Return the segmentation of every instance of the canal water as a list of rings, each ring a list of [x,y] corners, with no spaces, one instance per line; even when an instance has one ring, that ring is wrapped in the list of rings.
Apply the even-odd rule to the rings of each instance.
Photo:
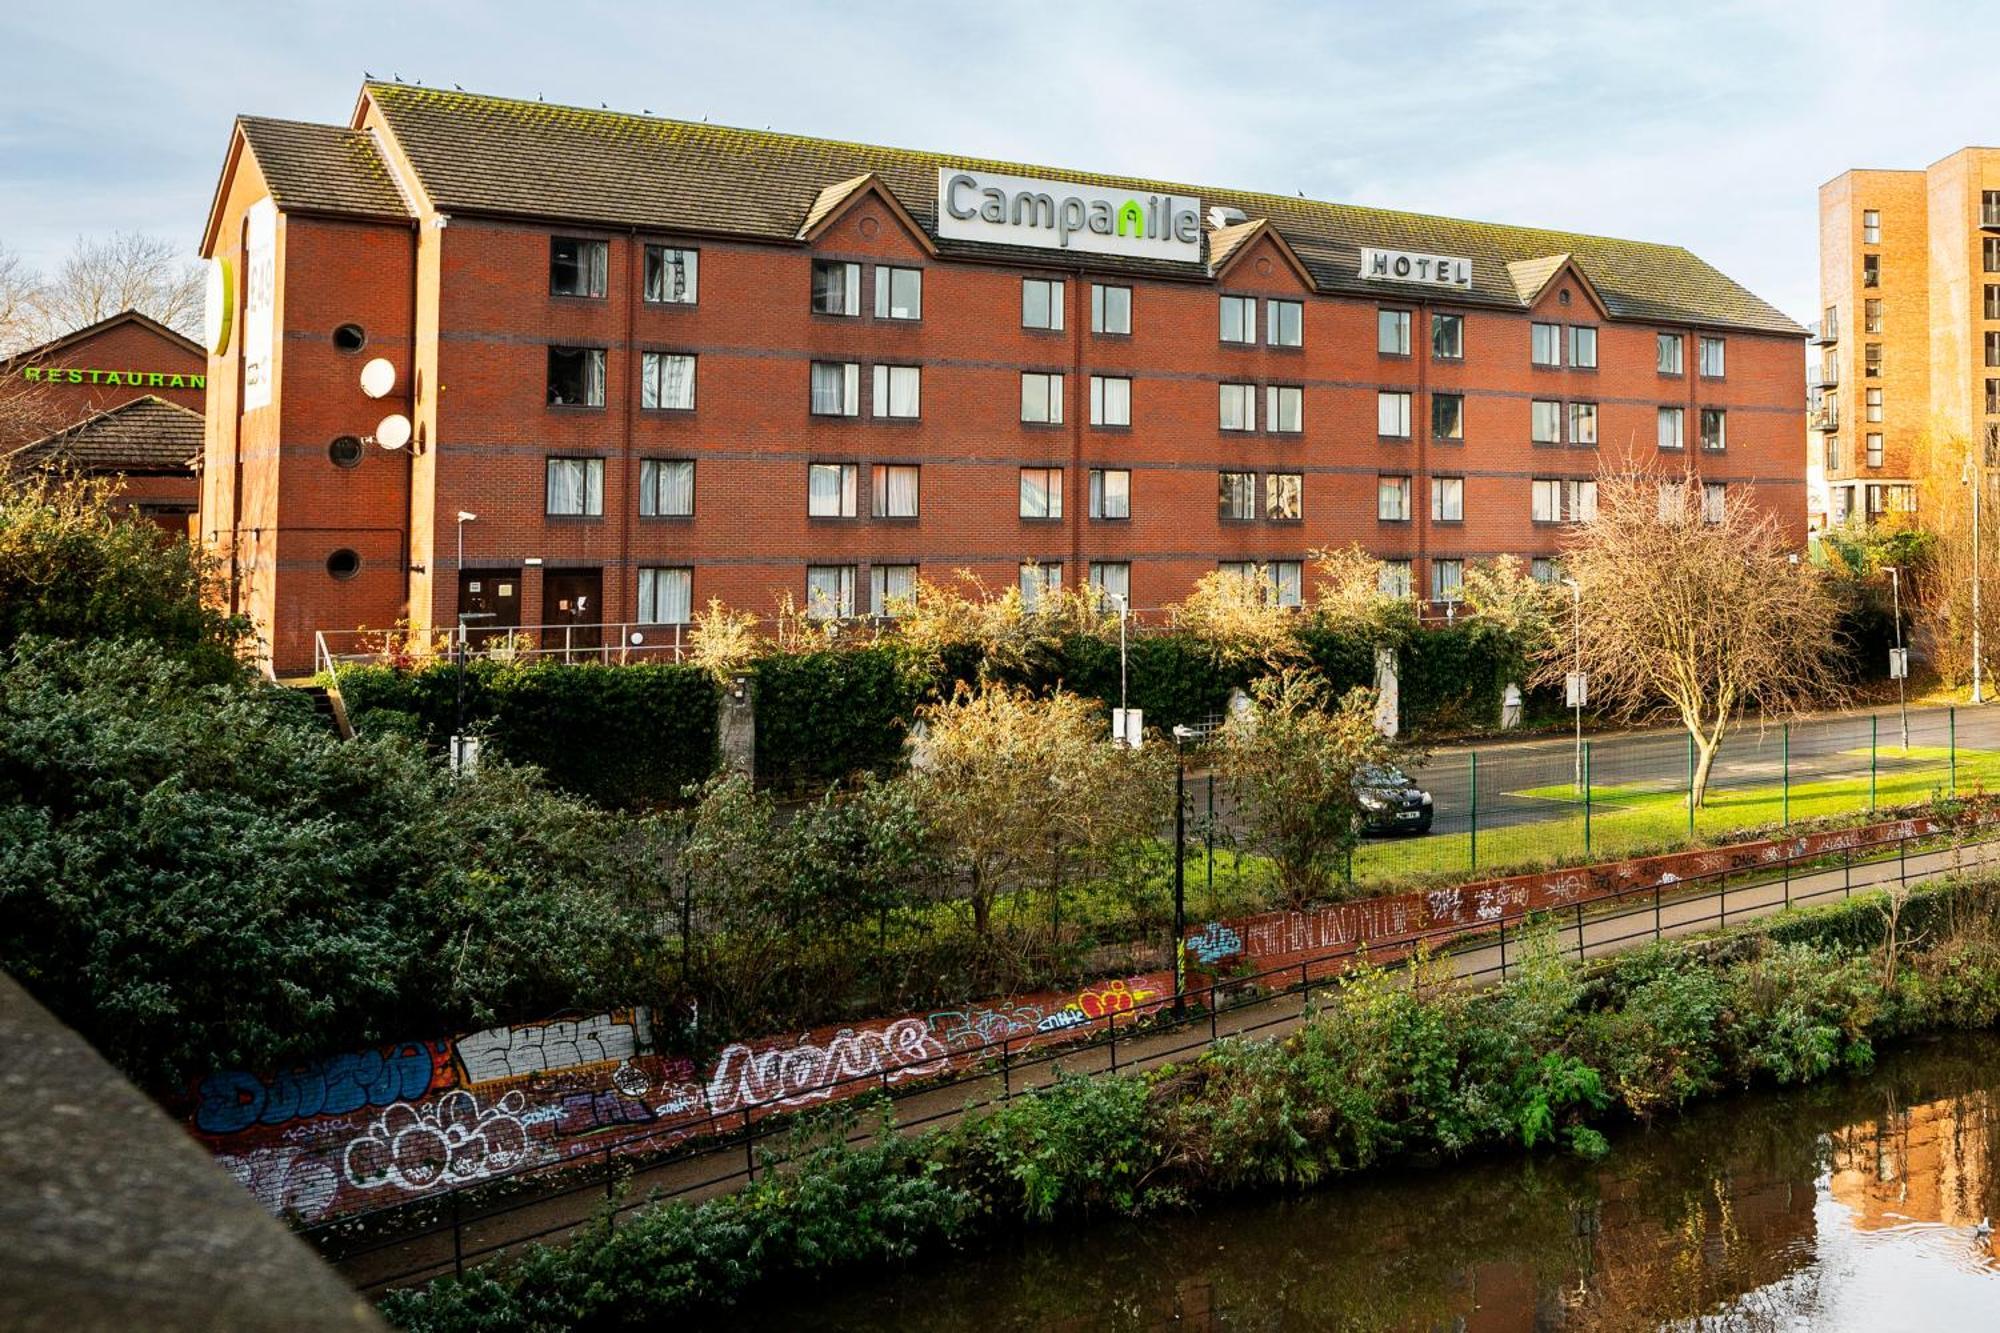
[[[1542,1333],[1549,1330],[1780,1330],[1786,1333],[2000,1330],[2000,1244],[1981,1224],[2000,1212],[2000,1038],[1951,1036],[1886,1055],[1873,1074],[1804,1090],[1724,1098],[1666,1123],[1617,1131],[1603,1160],[1499,1157],[1336,1182],[1302,1196],[1209,1206],[1192,1214],[1050,1232],[927,1259],[899,1273],[847,1277],[789,1293],[726,1323],[744,1329],[965,1330],[1447,1330],[1451,1333]]]

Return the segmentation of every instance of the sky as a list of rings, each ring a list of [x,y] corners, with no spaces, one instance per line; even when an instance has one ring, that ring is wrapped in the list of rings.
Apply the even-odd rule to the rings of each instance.
[[[426,2],[88,3],[0,6],[0,247],[50,269],[79,237],[137,229],[196,247],[236,113],[345,123],[365,71],[425,84],[747,126],[1682,244],[1802,322],[1817,316],[1816,187],[1848,167],[1921,167],[1968,143],[2000,141],[2000,99],[1976,80],[1965,3],[1559,4],[1555,0],[1308,4],[1066,0],[1063,4],[710,3]]]

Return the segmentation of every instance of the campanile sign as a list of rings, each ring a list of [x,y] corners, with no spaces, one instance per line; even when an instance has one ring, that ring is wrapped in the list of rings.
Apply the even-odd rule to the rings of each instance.
[[[1201,259],[1201,205],[1197,198],[1162,193],[1107,190],[1073,183],[940,167],[938,171],[938,233],[943,238],[988,243],[1199,263]]]

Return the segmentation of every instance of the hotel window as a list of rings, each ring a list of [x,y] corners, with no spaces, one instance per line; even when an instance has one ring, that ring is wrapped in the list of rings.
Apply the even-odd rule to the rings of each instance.
[[[1131,472],[1125,469],[1091,469],[1088,475],[1089,503],[1088,516],[1093,519],[1121,520],[1130,518],[1130,500]]]
[[[851,463],[809,463],[808,468],[808,517],[835,518],[852,518],[857,516],[858,465]]]
[[[1595,520],[1597,513],[1598,483],[1594,480],[1565,481],[1565,495],[1571,521],[1579,523],[1587,523]]]
[[[1531,363],[1536,366],[1555,367],[1561,364],[1562,327],[1558,324],[1533,323],[1531,327]]]
[[[1824,467],[1829,472],[1837,472],[1841,465],[1841,457],[1839,440],[1838,436],[1829,434],[1825,437],[1824,458]]]
[[[2000,191],[1986,190],[1982,192],[1982,226],[2000,226]]]
[[[1021,564],[1019,570],[1019,584],[1024,612],[1034,612],[1039,610],[1044,599],[1051,595],[1060,593],[1062,586],[1062,566],[1060,562],[1045,564],[1029,561]]]
[[[1864,391],[1865,420],[1872,423],[1882,422],[1884,418],[1884,407],[1883,390],[1879,388],[1871,388]]]
[[[920,414],[920,387],[921,375],[919,367],[878,365],[873,368],[872,412],[878,418],[916,419]]]
[[[1034,373],[1030,372],[1021,374],[1021,422],[1037,424],[1060,424],[1063,420],[1064,375],[1059,374]]]
[[[1569,330],[1569,357],[1571,366],[1582,368],[1596,368],[1598,364],[1597,348],[1598,330],[1590,326],[1571,326]]]
[[[1463,318],[1455,314],[1436,313],[1432,315],[1431,321],[1433,358],[1439,360],[1463,360]]]
[[[1431,601],[1456,602],[1460,598],[1463,581],[1464,563],[1460,558],[1431,560]]]
[[[641,356],[641,372],[642,410],[692,410],[695,405],[695,379],[696,359],[693,355],[646,352]]]
[[[1256,420],[1256,385],[1223,383],[1219,387],[1219,422],[1221,430],[1246,432],[1255,430]]]
[[[1984,380],[1985,400],[1985,415],[2000,415],[2000,379],[1988,378]]]
[[[1555,583],[1559,576],[1558,562],[1552,557],[1533,557],[1530,562],[1530,576],[1536,583],[1547,585]]]
[[[1090,381],[1090,423],[1094,426],[1130,427],[1131,422],[1131,398],[1132,380],[1122,377],[1091,376]]]
[[[1880,433],[1868,433],[1866,437],[1866,465],[1871,468],[1879,468],[1883,466],[1884,458],[1884,436]]]
[[[1023,328],[1057,331],[1064,329],[1064,280],[1037,279],[1029,278],[1022,281],[1022,324]]]
[[[650,244],[645,247],[644,300],[651,303],[680,304],[696,304],[698,295],[698,251],[690,248],[670,247]]]
[[[1658,522],[1678,524],[1685,518],[1684,489],[1682,483],[1662,481],[1656,485],[1656,516]]]
[[[1088,570],[1089,585],[1099,594],[1099,605],[1123,603],[1129,605],[1131,568],[1128,562],[1091,561]]]
[[[860,308],[861,264],[852,262],[815,260],[812,265],[812,308],[815,313],[839,316],[858,316]]]
[[[1881,378],[1882,348],[1880,343],[1869,343],[1864,346],[1864,378]]]
[[[1984,272],[1993,273],[2000,273],[2000,237],[1988,237],[1982,239],[1982,267]]]
[[[1678,334],[1660,333],[1656,337],[1656,366],[1659,374],[1677,376],[1683,374],[1684,339]]]
[[[1593,445],[1597,444],[1598,404],[1591,402],[1571,402],[1569,406],[1569,444],[1574,445]]]
[[[1991,367],[2000,367],[2000,332],[1987,331],[1983,336],[1984,354],[1984,365]]]
[[[1256,341],[1256,298],[1224,295],[1220,297],[1220,339],[1225,343],[1251,344]]]
[[[1724,377],[1726,366],[1726,342],[1724,338],[1704,336],[1699,341],[1699,370],[1702,377],[1715,378]]]
[[[877,265],[875,269],[875,318],[880,319],[913,321],[921,318],[922,304],[922,269]]]
[[[604,460],[600,458],[550,457],[546,464],[546,514],[553,516],[601,516],[603,507]]]
[[[1880,214],[1878,210],[1864,210],[1862,214],[1862,239],[1864,244],[1879,244],[1881,239],[1880,234]]]
[[[1302,500],[1303,478],[1301,473],[1268,473],[1265,478],[1265,518],[1275,521],[1299,521],[1302,517]]]
[[[2000,320],[2000,285],[1992,284],[1983,284],[1983,318],[1990,320]]]
[[[835,363],[815,362],[810,365],[810,382],[811,388],[810,411],[814,416],[858,416],[860,366],[856,363]]]
[[[648,624],[683,624],[690,621],[692,570],[684,567],[670,568],[641,568],[638,572],[638,621]]]
[[[1092,284],[1092,332],[1100,334],[1129,335],[1131,331],[1132,288],[1120,285]]]
[[[1867,298],[1864,302],[1864,333],[1880,333],[1882,329],[1882,314],[1883,304],[1881,298]],[[1995,292],[1995,288],[1988,288],[1989,292]]]
[[[854,616],[855,567],[850,565],[809,566],[806,575],[806,613],[809,618],[822,620],[847,618]]]
[[[1432,439],[1442,441],[1462,441],[1464,437],[1464,400],[1462,395],[1453,393],[1433,393],[1431,397],[1432,417]]]
[[[1021,468],[1019,475],[1019,516],[1024,519],[1041,520],[1057,520],[1063,516],[1063,470],[1059,468]]]
[[[907,604],[915,597],[918,566],[911,564],[877,564],[870,567],[870,614],[879,617],[889,617],[897,614],[901,604]]]
[[[1907,484],[1893,484],[1886,487],[1888,511],[1894,513],[1915,513],[1917,508],[1917,495],[1915,486]]]
[[[1267,339],[1269,345],[1276,347],[1297,347],[1302,345],[1303,323],[1303,303],[1291,300],[1267,299],[1266,304],[1268,330]]]
[[[551,239],[550,290],[553,295],[584,297],[602,297],[606,295],[607,283],[608,245],[602,240],[555,237]]]
[[[1407,521],[1411,516],[1410,496],[1411,480],[1408,476],[1378,476],[1378,520],[1396,522]]]
[[[877,518],[912,519],[919,517],[920,468],[916,465],[899,464],[874,464],[872,474],[873,516]]]
[[[1411,426],[1411,394],[1406,391],[1378,391],[1378,435],[1387,438],[1409,438]]]
[[[1871,254],[1863,256],[1862,279],[1864,288],[1877,288],[1880,284],[1880,256]]]
[[[691,460],[643,459],[640,464],[639,514],[646,517],[688,517],[693,515],[695,463]]]
[[[1223,471],[1218,474],[1218,514],[1220,519],[1232,521],[1251,521],[1257,517],[1257,478],[1254,472]]]
[[[1536,479],[1531,482],[1531,520],[1538,523],[1556,523],[1562,521],[1562,481],[1553,479]]]
[[[1404,558],[1381,560],[1378,572],[1378,592],[1384,597],[1397,600],[1409,599],[1412,591],[1412,577],[1411,560]]]
[[[1457,477],[1433,477],[1431,485],[1431,519],[1437,522],[1459,522],[1463,520],[1464,479]]]
[[[605,350],[601,349],[552,347],[548,351],[548,374],[547,401],[549,405],[603,407],[606,400]]]
[[[1532,400],[1531,405],[1531,442],[1538,444],[1557,444],[1561,443],[1562,413],[1562,403],[1550,400]]]
[[[1726,486],[1722,483],[1709,482],[1703,484],[1702,501],[1702,516],[1705,523],[1718,524],[1724,521],[1726,510]]]
[[[1269,562],[1265,567],[1273,601],[1280,607],[1299,607],[1302,603],[1302,562],[1278,560]]]
[[[1411,327],[1411,312],[1406,310],[1382,309],[1378,311],[1378,353],[1383,355],[1406,356],[1410,355]]]
[[[1704,450],[1719,451],[1726,448],[1726,412],[1721,408],[1701,408],[1699,422],[1701,446]]]
[[[1303,390],[1298,386],[1267,386],[1265,415],[1266,429],[1274,433],[1300,433],[1302,429]]]
[[[1597,482],[1593,480],[1536,479],[1531,482],[1531,519],[1538,523],[1558,523],[1563,522],[1586,523],[1595,519],[1597,507]]]
[[[1684,425],[1685,409],[1678,407],[1660,407],[1658,411],[1657,442],[1661,450],[1679,450],[1684,448]]]

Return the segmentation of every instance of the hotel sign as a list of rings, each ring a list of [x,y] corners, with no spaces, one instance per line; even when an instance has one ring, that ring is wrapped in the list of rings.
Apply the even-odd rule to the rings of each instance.
[[[1471,288],[1471,262],[1469,258],[1386,250],[1363,247],[1360,251],[1359,276],[1364,279],[1396,281],[1462,289]]]
[[[1073,183],[943,168],[938,169],[938,227],[940,238],[1196,263],[1201,261],[1201,207],[1198,199],[1168,194],[1106,191]]]
[[[119,371],[93,368],[28,366],[21,370],[22,379],[29,383],[47,384],[119,386],[133,388],[205,389],[205,374],[192,374],[130,370]]]

